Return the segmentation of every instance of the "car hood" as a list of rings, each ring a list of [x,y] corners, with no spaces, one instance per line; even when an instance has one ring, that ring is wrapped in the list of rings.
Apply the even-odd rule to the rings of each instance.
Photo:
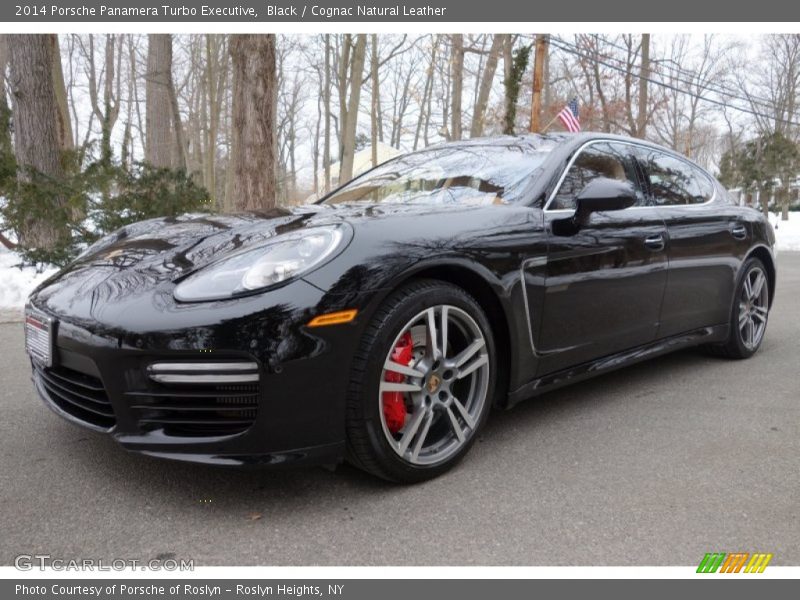
[[[228,215],[193,214],[149,220],[129,225],[102,239],[72,263],[44,282],[31,296],[32,303],[60,316],[90,316],[97,306],[122,301],[127,304],[158,289],[171,296],[172,283],[190,273],[222,258],[267,243],[272,237],[306,228],[348,222],[355,223],[404,215],[409,216],[436,213],[474,210],[481,207],[410,204],[355,204],[343,206],[314,205]]]

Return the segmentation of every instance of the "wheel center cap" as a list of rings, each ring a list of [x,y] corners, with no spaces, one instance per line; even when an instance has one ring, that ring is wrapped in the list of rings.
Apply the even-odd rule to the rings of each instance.
[[[427,388],[430,394],[436,392],[439,387],[441,383],[441,379],[435,374],[431,374],[427,382]]]

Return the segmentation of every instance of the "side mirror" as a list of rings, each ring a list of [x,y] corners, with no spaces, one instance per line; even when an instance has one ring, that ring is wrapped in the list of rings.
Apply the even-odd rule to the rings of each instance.
[[[602,177],[590,181],[576,197],[576,211],[573,219],[576,226],[585,223],[591,213],[601,211],[620,210],[633,206],[637,200],[636,192],[632,183]]]

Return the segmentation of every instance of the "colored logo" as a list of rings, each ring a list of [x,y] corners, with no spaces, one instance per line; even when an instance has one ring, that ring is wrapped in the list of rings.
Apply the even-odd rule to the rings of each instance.
[[[696,573],[763,573],[773,556],[771,553],[740,553],[707,553],[701,561],[697,569]]]

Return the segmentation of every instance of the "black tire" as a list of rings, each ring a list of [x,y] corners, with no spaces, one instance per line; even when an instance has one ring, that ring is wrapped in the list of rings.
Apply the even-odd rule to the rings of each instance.
[[[745,359],[754,355],[760,347],[763,340],[768,320],[769,294],[769,277],[767,269],[761,260],[755,257],[751,257],[743,265],[735,290],[734,298],[732,304],[728,339],[723,343],[706,346],[707,351],[713,355],[731,359]],[[763,330],[754,345],[748,345],[740,328],[739,321],[740,302],[747,279],[757,270],[761,272],[765,278],[763,285],[765,290],[767,311],[764,317]]]
[[[489,413],[495,388],[496,354],[491,327],[480,305],[464,289],[436,280],[418,280],[400,288],[384,301],[367,327],[354,359],[348,394],[346,421],[348,462],[359,468],[384,479],[401,483],[415,483],[437,477],[455,466],[463,457],[474,442]],[[468,315],[480,330],[485,341],[485,353],[488,357],[488,374],[483,371],[486,382],[486,394],[479,412],[473,419],[474,425],[451,456],[441,462],[426,465],[414,464],[400,456],[397,449],[390,446],[383,415],[382,398],[379,387],[384,379],[384,364],[388,354],[411,319],[428,308],[447,305],[459,309]],[[425,395],[427,387],[423,387],[421,394]]]

